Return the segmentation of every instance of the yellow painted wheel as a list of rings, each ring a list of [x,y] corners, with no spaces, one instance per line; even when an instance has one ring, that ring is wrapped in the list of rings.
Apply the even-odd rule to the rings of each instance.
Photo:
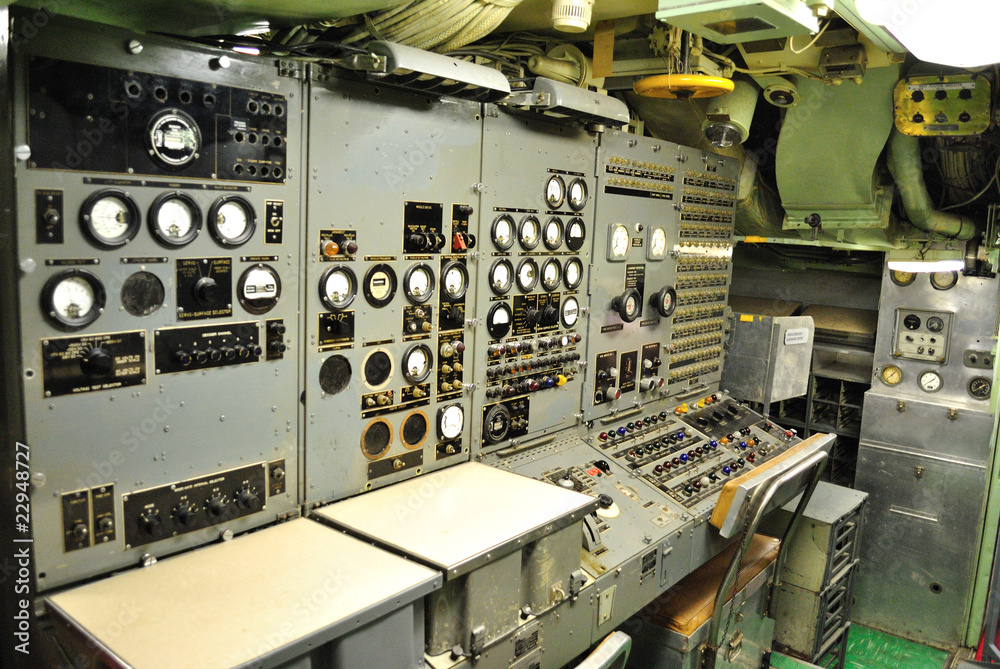
[[[637,94],[648,97],[685,100],[692,98],[705,98],[718,96],[734,91],[734,82],[730,79],[700,75],[680,74],[665,74],[648,77],[638,81],[634,85],[634,90]]]

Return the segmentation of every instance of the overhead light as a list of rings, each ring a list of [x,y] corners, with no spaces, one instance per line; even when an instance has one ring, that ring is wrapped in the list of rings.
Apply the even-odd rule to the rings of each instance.
[[[255,47],[249,47],[235,46],[232,50],[236,52],[255,56],[260,54],[260,49]]]
[[[964,261],[959,260],[925,261],[891,261],[887,264],[890,270],[914,273],[927,273],[950,272],[960,271],[964,269],[965,265]]]
[[[594,0],[553,0],[552,17],[553,28],[563,32],[578,33],[586,31],[591,22]]]
[[[911,249],[893,250],[888,251],[888,269],[896,271],[918,273],[953,272],[965,270],[965,243],[945,242],[934,242],[918,250]]]
[[[996,40],[996,27],[1000,20],[1000,4],[995,0],[857,0],[856,7],[861,17],[870,24],[882,26],[916,57],[925,62],[958,67],[979,67],[1000,62],[1000,40]]]

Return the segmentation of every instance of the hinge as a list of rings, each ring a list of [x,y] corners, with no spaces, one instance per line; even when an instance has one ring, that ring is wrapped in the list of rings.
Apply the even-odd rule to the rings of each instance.
[[[308,73],[307,68],[307,64],[296,60],[278,60],[278,72],[279,76],[302,80],[306,80]]]

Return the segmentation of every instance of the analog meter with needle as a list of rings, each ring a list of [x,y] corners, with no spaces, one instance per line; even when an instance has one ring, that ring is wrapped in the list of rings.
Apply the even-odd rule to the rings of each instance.
[[[419,263],[409,267],[404,275],[404,294],[411,303],[416,304],[425,304],[434,292],[435,280],[433,271],[429,265],[423,263]]]
[[[162,243],[169,246],[183,246],[193,241],[200,232],[202,221],[200,208],[191,196],[181,192],[169,192],[161,195],[155,199],[150,208],[149,215],[149,223],[150,229],[155,238]]]
[[[464,426],[464,411],[461,405],[457,404],[452,404],[440,408],[438,412],[437,421],[437,429],[439,438],[449,440],[457,439],[461,436]]]
[[[491,238],[494,245],[498,250],[505,251],[512,247],[514,239],[514,230],[515,224],[513,218],[507,214],[503,214],[494,220],[491,230]]]
[[[628,253],[630,242],[630,234],[626,226],[622,224],[615,224],[610,227],[609,232],[608,261],[624,261]]]
[[[519,265],[517,269],[516,279],[519,288],[521,292],[528,292],[534,289],[538,281],[538,267],[536,262],[530,258],[525,258]]]
[[[562,276],[562,269],[558,260],[554,258],[551,258],[543,264],[541,271],[541,283],[543,288],[549,292],[556,290],[559,286]]]
[[[513,317],[511,309],[505,302],[496,302],[490,309],[487,315],[486,323],[488,331],[492,339],[500,339],[505,336],[510,330]]]
[[[665,228],[657,226],[650,226],[647,247],[647,260],[661,260],[666,256],[667,237]]]
[[[524,250],[532,250],[537,247],[541,233],[539,220],[533,216],[527,216],[520,222],[518,233],[519,243]]]
[[[586,182],[580,178],[576,178],[568,185],[568,203],[571,209],[578,211],[582,210],[588,199],[588,190]]]
[[[880,374],[881,381],[889,386],[895,386],[902,382],[903,378],[903,372],[898,366],[892,365],[887,365],[882,370]]]
[[[357,290],[356,277],[351,269],[342,265],[335,265],[327,269],[321,276],[319,290],[321,300],[328,309],[335,311],[346,309],[354,300]]]
[[[577,288],[581,285],[583,277],[583,266],[581,261],[577,258],[570,258],[566,263],[564,269],[564,283],[568,289],[573,290]]]
[[[937,371],[930,370],[919,375],[918,384],[923,392],[932,393],[939,391],[943,386],[943,379]]]
[[[550,209],[557,209],[563,203],[566,193],[566,188],[565,183],[560,175],[552,175],[545,184],[545,199],[546,203]]]
[[[465,295],[468,289],[469,277],[465,265],[457,261],[452,261],[443,267],[441,279],[442,290],[446,298],[451,301],[457,301],[462,299]]]
[[[546,222],[543,235],[545,246],[550,250],[557,250],[562,243],[563,239],[563,223],[559,218],[553,217]]]
[[[505,259],[499,259],[492,264],[489,273],[489,281],[490,287],[495,295],[504,295],[509,291],[513,284],[513,280],[514,272],[511,263]]]
[[[49,279],[44,285],[41,298],[43,311],[47,318],[62,330],[71,331],[80,329],[94,322],[104,310],[106,299],[106,293],[103,285],[95,275],[85,270],[73,269],[60,272]]]
[[[402,372],[407,381],[413,384],[423,383],[430,375],[432,368],[432,353],[429,347],[424,344],[415,344],[406,350],[403,356],[402,363]]]
[[[133,239],[141,226],[139,209],[132,198],[122,190],[102,190],[93,194],[86,199],[80,211],[80,222],[86,236],[98,246],[106,248],[120,247]]]
[[[256,228],[256,215],[253,207],[250,202],[241,196],[224,196],[215,201],[209,211],[208,218],[208,226],[210,234],[220,245],[232,247],[239,246],[251,240]]]
[[[568,222],[565,232],[565,238],[567,247],[572,251],[579,251],[583,246],[586,236],[586,226],[584,222],[581,218],[573,218]]]

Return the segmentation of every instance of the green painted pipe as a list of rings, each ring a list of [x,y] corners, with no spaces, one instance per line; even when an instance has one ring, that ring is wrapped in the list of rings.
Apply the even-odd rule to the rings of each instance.
[[[922,230],[958,240],[969,240],[977,234],[976,226],[970,218],[961,215],[938,211],[934,207],[924,181],[920,146],[918,137],[904,135],[894,128],[889,141],[888,164],[911,224]]]

